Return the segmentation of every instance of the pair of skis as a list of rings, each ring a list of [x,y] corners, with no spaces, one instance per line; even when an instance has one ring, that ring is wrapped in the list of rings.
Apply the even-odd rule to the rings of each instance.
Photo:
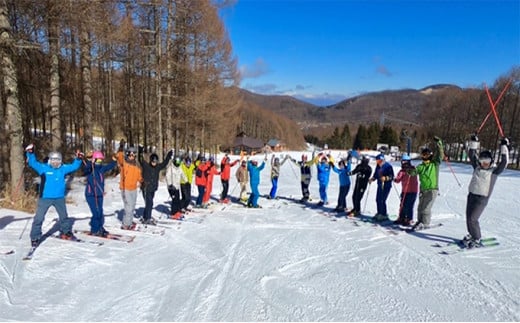
[[[88,243],[100,246],[104,244],[104,242],[100,241],[89,240],[85,240],[75,237],[71,239],[63,239],[56,235],[51,235],[50,237],[58,239],[64,241],[79,243]],[[33,257],[36,251],[39,247],[39,245],[35,246],[32,246],[30,250],[28,252],[22,259],[26,261],[31,260]]]
[[[437,243],[432,245],[432,247],[442,249],[438,253],[442,255],[448,255],[455,254],[463,252],[472,252],[500,245],[499,241],[494,237],[485,238],[481,239],[481,245],[477,247],[469,248],[460,240],[455,241],[444,244]]]

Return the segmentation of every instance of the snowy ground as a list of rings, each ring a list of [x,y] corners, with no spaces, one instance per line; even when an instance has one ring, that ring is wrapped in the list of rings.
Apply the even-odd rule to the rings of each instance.
[[[136,232],[133,243],[106,241],[102,246],[69,242],[50,238],[44,241],[31,261],[21,260],[29,248],[29,232],[33,215],[0,208],[0,251],[15,249],[15,254],[0,256],[0,321],[377,321],[520,321],[520,221],[518,188],[520,184],[520,172],[506,171],[499,179],[491,200],[481,220],[483,235],[497,237],[501,246],[443,256],[433,244],[460,238],[466,233],[464,214],[466,196],[471,170],[468,165],[451,164],[461,187],[446,163],[441,167],[440,182],[441,190],[434,207],[433,223],[442,222],[444,226],[414,234],[391,234],[383,228],[343,218],[332,221],[317,209],[305,208],[294,201],[301,198],[298,169],[289,162],[282,166],[278,200],[259,199],[263,209],[248,209],[233,203],[222,210],[220,204],[212,211],[194,213],[191,217],[205,219],[201,224],[186,222],[166,228],[163,236]],[[116,179],[109,179],[105,204],[107,230],[117,233],[122,204]],[[74,181],[73,190],[69,195],[75,202],[67,207],[77,229],[87,229],[90,214],[83,197],[83,186],[79,178]],[[168,208],[168,196],[165,183],[161,182],[155,200],[154,217],[159,218]],[[329,190],[330,208],[334,208],[338,190],[338,175],[332,172]],[[262,174],[260,192],[265,195],[270,191],[269,162]],[[395,214],[399,206],[398,192],[401,187],[395,186],[388,201],[390,211]],[[375,214],[375,185],[371,185],[365,214]],[[56,214],[52,208],[44,224],[45,232],[53,227]],[[212,196],[217,198],[221,190],[220,181],[216,176]],[[317,201],[318,185],[314,175],[310,193]],[[236,197],[239,189],[233,177],[230,186],[231,195]],[[142,212],[144,203],[141,194],[138,198],[138,212]],[[291,152],[297,160],[302,153]],[[352,207],[350,191],[347,206]],[[395,172],[400,168],[394,163]]]

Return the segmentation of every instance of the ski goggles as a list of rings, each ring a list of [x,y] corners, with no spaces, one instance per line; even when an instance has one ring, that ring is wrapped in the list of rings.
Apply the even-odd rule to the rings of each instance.
[[[492,159],[490,158],[479,158],[479,163],[482,164],[491,164]]]
[[[101,164],[103,161],[103,159],[96,159],[93,161],[97,164]]]

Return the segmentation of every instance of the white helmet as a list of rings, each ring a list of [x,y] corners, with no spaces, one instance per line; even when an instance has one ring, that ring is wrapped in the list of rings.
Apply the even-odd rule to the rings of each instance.
[[[48,164],[54,168],[57,168],[61,166],[62,161],[62,157],[61,153],[55,151],[48,154]]]

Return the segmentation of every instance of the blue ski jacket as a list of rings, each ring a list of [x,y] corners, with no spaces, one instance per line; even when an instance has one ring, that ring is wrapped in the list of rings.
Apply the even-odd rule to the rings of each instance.
[[[346,165],[343,169],[341,169],[335,166],[333,167],[333,171],[339,175],[339,180],[340,186],[350,186],[351,182],[349,174],[351,171],[351,162],[349,159]]]
[[[37,161],[34,153],[27,152],[26,155],[29,167],[33,168],[41,178],[39,197],[44,198],[64,198],[65,196],[66,183],[65,179],[66,175],[74,172],[80,168],[82,162],[81,159],[76,158],[71,164],[63,164],[58,168],[54,168],[48,164]]]
[[[91,196],[98,197],[103,197],[105,184],[104,173],[105,173],[111,170],[117,165],[117,161],[113,161],[105,165],[99,164],[88,164],[83,167],[83,171],[85,176],[87,176],[87,183],[85,189],[85,196],[87,197]]]
[[[255,186],[259,185],[260,181],[260,172],[264,169],[265,165],[265,160],[260,166],[256,166],[252,165],[251,161],[248,161],[247,166],[248,172],[249,170],[250,184],[251,186]]]

